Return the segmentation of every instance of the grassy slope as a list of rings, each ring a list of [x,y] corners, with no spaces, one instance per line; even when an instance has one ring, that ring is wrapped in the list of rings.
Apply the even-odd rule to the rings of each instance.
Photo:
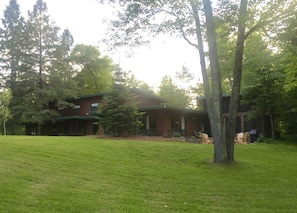
[[[8,136],[0,138],[0,212],[99,212],[216,212],[296,212],[297,206],[297,169],[296,165],[297,147],[290,145],[261,144],[245,145],[235,145],[237,163],[233,165],[213,165],[210,160],[212,153],[212,145],[191,144],[185,143],[125,141],[124,140],[114,141],[81,137],[20,137]]]

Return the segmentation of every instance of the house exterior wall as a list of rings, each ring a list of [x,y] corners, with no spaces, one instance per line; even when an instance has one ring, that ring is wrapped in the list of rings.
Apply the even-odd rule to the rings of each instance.
[[[202,121],[197,118],[193,116],[188,116],[186,119],[186,133],[185,131],[186,136],[190,137],[195,135],[195,131],[201,131],[201,126]]]
[[[98,103],[100,108],[100,104],[102,104],[102,97],[89,97],[91,98],[87,98],[74,100],[71,102],[76,105],[78,105],[81,107],[78,109],[72,108],[68,108],[62,111],[61,112],[61,116],[86,116],[91,111],[98,110],[96,109],[92,109],[91,106],[92,103]]]
[[[149,93],[134,90],[139,109],[142,107],[148,109],[140,112],[145,112],[142,121],[144,125],[140,130],[139,134],[147,135],[166,136],[170,136],[175,132],[179,132],[185,136],[193,136],[195,131],[201,131],[203,124],[205,115],[200,115],[197,112],[185,109],[163,105],[160,104],[165,101]],[[96,112],[103,102],[103,94],[95,94],[68,101],[79,107],[71,107],[60,111],[60,116],[54,124],[50,123],[43,125],[44,129],[43,135],[85,135],[104,134],[103,128],[98,127],[94,124],[97,120],[93,113],[89,115],[90,112]],[[94,103],[98,103],[98,109],[91,106]],[[28,129],[28,134],[34,131],[33,127]]]
[[[157,113],[157,135],[160,136],[170,136],[171,132],[171,122],[170,118],[168,114],[161,111]]]

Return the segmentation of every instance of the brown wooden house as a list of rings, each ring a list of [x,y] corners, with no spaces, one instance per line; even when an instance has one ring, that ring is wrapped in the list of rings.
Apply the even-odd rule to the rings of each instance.
[[[209,124],[207,114],[207,112],[175,107],[164,104],[164,100],[148,92],[137,89],[130,89],[136,96],[136,102],[139,111],[144,113],[142,119],[143,125],[136,134],[142,135],[159,136],[170,136],[177,133],[181,135],[189,137],[194,135],[195,131],[202,131],[209,130]],[[98,121],[97,112],[103,100],[104,93],[99,93],[76,98],[78,99],[68,100],[75,106],[60,111],[60,116],[55,119],[55,122],[50,122],[42,126],[41,131],[41,135],[87,135],[104,134],[104,131],[95,123]],[[36,129],[34,125],[26,125],[26,133],[30,134],[34,133]]]

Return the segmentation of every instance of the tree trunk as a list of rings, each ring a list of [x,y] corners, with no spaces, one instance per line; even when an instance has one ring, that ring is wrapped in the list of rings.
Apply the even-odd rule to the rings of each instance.
[[[41,134],[41,124],[39,123],[37,123],[37,130],[36,135],[40,136]]]
[[[233,80],[232,89],[229,107],[229,114],[227,126],[227,161],[234,161],[234,139],[236,126],[237,110],[239,102],[240,92],[242,73],[242,66],[244,46],[245,36],[245,30],[247,11],[247,0],[241,0],[240,7],[239,15],[238,32],[236,47],[234,63],[233,70]]]
[[[191,0],[191,5],[195,21],[195,28],[198,45],[197,45],[200,58],[200,63],[203,80],[204,94],[206,102],[206,106],[210,123],[211,129],[213,126],[213,117],[211,99],[211,94],[210,89],[209,82],[206,65],[205,58],[204,50],[203,45],[203,38],[202,33],[200,20],[198,12],[198,6],[196,1],[194,0],[192,2]],[[212,128],[211,131],[213,131]]]
[[[271,131],[271,136],[274,140],[275,138],[274,123],[274,119],[272,114],[273,113],[269,112],[270,121]]]
[[[6,135],[7,134],[6,131],[6,123],[4,118],[3,123],[3,134]]]
[[[212,119],[212,134],[214,141],[214,162],[219,163],[225,162],[227,157],[226,148],[226,143],[224,123],[222,107],[222,90],[220,72],[217,48],[216,38],[215,25],[213,17],[211,4],[210,0],[205,0],[203,1],[206,20],[207,35],[209,50],[209,54],[211,73],[211,77],[212,93],[211,97],[212,113],[212,117],[209,119]]]
[[[265,117],[264,113],[261,113],[260,128],[260,133],[262,136],[266,136],[265,120]]]

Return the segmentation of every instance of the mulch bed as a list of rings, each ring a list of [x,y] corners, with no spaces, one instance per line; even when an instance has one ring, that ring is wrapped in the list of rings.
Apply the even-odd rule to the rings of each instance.
[[[107,139],[124,140],[133,140],[150,141],[160,141],[177,142],[189,142],[183,137],[178,138],[176,137],[171,137],[173,138],[158,136],[130,136],[118,137],[114,137],[101,135],[97,135],[95,136],[91,136],[89,137],[102,138]]]

